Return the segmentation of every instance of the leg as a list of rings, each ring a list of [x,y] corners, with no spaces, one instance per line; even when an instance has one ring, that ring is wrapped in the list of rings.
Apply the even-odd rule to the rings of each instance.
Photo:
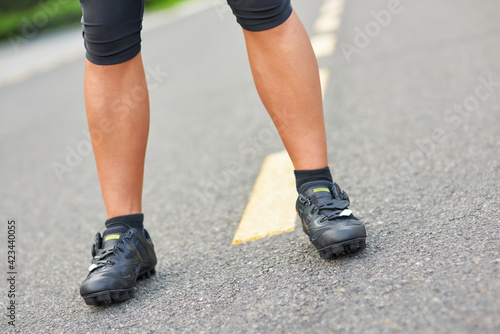
[[[292,11],[289,0],[257,0],[253,1],[229,0],[234,12],[243,28],[251,69],[259,95],[275,124],[294,165],[299,197],[296,204],[296,210],[301,220],[303,229],[324,259],[347,252],[359,250],[365,247],[366,230],[362,222],[357,219],[348,208],[350,203],[347,195],[333,182],[328,168],[326,142],[320,82],[317,63],[308,36],[297,15]]]
[[[106,66],[93,64],[87,59],[85,66],[85,79],[84,83],[86,107],[89,129],[92,136],[93,147],[100,183],[108,218],[124,215],[142,213],[141,205],[144,163],[149,127],[149,105],[146,81],[140,53],[136,57],[124,63]]]
[[[85,99],[88,121],[100,183],[108,218],[123,215],[141,213],[141,202],[144,161],[149,127],[149,104],[146,81],[140,54],[140,34],[144,4],[142,0],[80,0],[83,11],[83,34],[86,48],[85,81]]]
[[[149,103],[147,87],[140,51],[140,35],[143,7],[143,0],[80,0],[83,11],[84,38],[87,51],[85,69],[85,99],[88,122],[98,173],[107,214],[106,227],[102,235],[97,233],[92,251],[92,264],[89,269],[89,274],[80,287],[80,292],[87,304],[95,304],[117,300],[125,300],[133,296],[133,291],[137,278],[141,276],[148,277],[154,272],[157,260],[152,242],[147,231],[143,229],[143,218],[141,204],[145,156],[149,127]]]
[[[289,18],[280,26],[264,31],[253,31],[243,30],[247,47],[250,64],[257,89],[263,103],[274,122],[296,170],[306,170],[323,168],[328,166],[326,140],[320,82],[317,62],[307,33],[294,11]]]

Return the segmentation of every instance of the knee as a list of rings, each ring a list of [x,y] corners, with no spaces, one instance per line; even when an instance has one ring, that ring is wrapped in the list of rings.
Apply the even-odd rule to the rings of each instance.
[[[141,46],[141,41],[140,32],[142,28],[142,19],[144,7],[144,0],[80,0],[83,16],[82,14],[83,35],[87,59],[91,62],[100,65],[109,65],[122,63],[133,58],[139,53]]]
[[[270,29],[280,25],[288,19],[292,12],[292,8],[290,0],[227,0],[228,3],[237,19],[237,21],[245,30],[254,31],[260,31]]]

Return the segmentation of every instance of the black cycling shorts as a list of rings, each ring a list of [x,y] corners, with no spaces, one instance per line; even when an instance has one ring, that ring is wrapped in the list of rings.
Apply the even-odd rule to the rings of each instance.
[[[90,62],[100,65],[109,65],[122,63],[135,57],[141,49],[141,39],[140,32],[142,28],[142,23],[144,8],[144,0],[80,0],[82,15],[83,35],[87,58]],[[273,28],[281,24],[288,19],[292,12],[291,0],[227,0],[239,24],[245,29],[251,31],[261,31]]]

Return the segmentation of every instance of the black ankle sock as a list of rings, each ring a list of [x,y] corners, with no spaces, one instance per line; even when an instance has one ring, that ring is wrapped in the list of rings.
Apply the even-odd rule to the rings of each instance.
[[[135,214],[119,216],[108,219],[105,223],[106,228],[110,228],[114,225],[126,225],[141,231],[143,230],[143,226],[144,216],[141,212],[141,214]]]
[[[296,184],[297,192],[300,193],[302,185],[308,182],[315,181],[326,181],[332,183],[333,181],[329,167],[326,167],[321,169],[307,170],[295,170],[294,172],[296,180]]]

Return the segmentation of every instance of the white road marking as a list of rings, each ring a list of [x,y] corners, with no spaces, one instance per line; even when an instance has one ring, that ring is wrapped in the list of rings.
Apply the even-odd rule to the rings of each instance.
[[[336,31],[339,27],[341,22],[341,17],[344,7],[344,0],[327,0],[323,5],[320,10],[320,15],[317,19],[314,25],[315,31],[318,33],[324,33]]]
[[[85,52],[83,42],[81,35],[81,28],[75,28],[31,40],[25,38],[21,38],[22,43],[18,41],[7,41],[0,46],[0,89],[4,87],[11,86],[30,79],[40,74],[51,71],[56,68],[84,59]],[[185,18],[205,10],[213,8],[212,2],[204,0],[182,2],[174,7],[156,12],[151,12],[145,13],[143,33],[146,34],[151,31]]]
[[[325,0],[320,10],[321,14],[322,13],[326,11],[330,11],[338,9],[342,9],[344,8],[345,0]]]
[[[326,88],[327,88],[330,76],[330,72],[329,69],[325,68],[320,68],[319,71],[321,86],[323,100],[325,97]]]
[[[334,18],[324,15],[326,16],[322,16],[316,20],[314,27],[316,32],[320,33],[324,33],[333,31],[337,30],[340,25],[341,21],[340,17],[332,17]]]
[[[317,58],[320,58],[332,55],[335,48],[337,39],[335,35],[331,33],[324,34],[313,36],[310,40]]]

